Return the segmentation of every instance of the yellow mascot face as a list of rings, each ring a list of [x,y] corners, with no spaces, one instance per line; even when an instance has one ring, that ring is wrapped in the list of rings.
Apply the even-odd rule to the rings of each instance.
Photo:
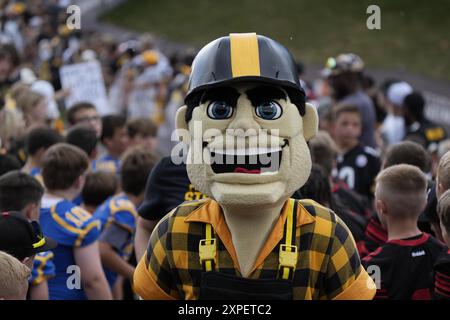
[[[198,105],[191,110],[192,115],[185,116],[189,111],[186,106],[181,107],[176,114],[178,132],[182,141],[188,144],[187,171],[190,179],[195,188],[214,199],[223,206],[258,207],[283,202],[305,183],[309,177],[311,166],[311,159],[308,147],[306,142],[317,133],[318,119],[315,108],[311,104],[305,103],[305,114],[301,116],[298,107],[292,103],[286,91],[278,86],[249,82],[220,87],[208,90],[202,95]]]

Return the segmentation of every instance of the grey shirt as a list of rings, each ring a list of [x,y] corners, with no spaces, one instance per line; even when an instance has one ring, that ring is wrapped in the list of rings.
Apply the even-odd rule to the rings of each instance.
[[[360,143],[364,146],[369,146],[373,148],[377,148],[375,137],[375,131],[376,117],[375,108],[372,101],[368,95],[361,90],[347,96],[337,102],[340,104],[348,104],[357,106],[360,110],[362,118],[362,133],[360,139]]]

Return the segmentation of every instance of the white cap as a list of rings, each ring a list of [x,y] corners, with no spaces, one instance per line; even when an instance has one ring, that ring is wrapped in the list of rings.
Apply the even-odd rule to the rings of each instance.
[[[91,61],[95,60],[97,56],[95,52],[94,51],[90,49],[87,49],[83,51],[81,55],[81,59],[84,61]]]
[[[398,106],[402,106],[405,98],[407,96],[413,92],[413,88],[406,82],[403,81],[394,83],[390,86],[387,91],[387,97],[389,101],[393,104]]]
[[[31,90],[42,95],[46,98],[48,102],[47,115],[50,119],[56,119],[59,117],[60,113],[55,100],[54,98],[55,92],[53,87],[51,83],[47,81],[43,80],[36,80],[31,86]]]
[[[21,82],[25,83],[25,84],[29,85],[36,81],[37,79],[36,75],[34,74],[33,70],[30,69],[25,67],[20,70],[20,78]]]

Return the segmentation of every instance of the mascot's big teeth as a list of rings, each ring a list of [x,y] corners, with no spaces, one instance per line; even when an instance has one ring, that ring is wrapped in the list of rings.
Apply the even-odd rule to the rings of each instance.
[[[211,154],[222,154],[236,156],[234,155],[241,156],[246,155],[250,156],[255,155],[259,155],[268,154],[281,151],[282,148],[279,146],[275,146],[277,147],[265,148],[267,147],[249,148],[227,149],[210,149]]]

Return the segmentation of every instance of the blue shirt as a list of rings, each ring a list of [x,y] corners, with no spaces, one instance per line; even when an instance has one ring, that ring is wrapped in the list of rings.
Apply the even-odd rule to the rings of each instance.
[[[42,173],[42,169],[37,167],[35,167],[30,170],[29,174],[38,180],[41,184],[42,185],[44,185],[43,180]]]
[[[93,218],[87,211],[67,200],[61,199],[49,199],[43,198],[40,216],[40,223],[42,228],[43,234],[54,239],[58,242],[58,246],[52,250],[54,255],[55,277],[48,281],[50,300],[84,300],[86,297],[82,286],[73,288],[77,281],[74,277],[76,277],[76,264],[74,254],[74,249],[86,246],[93,243],[98,239],[100,230],[100,225],[99,221]],[[78,283],[81,283],[81,279],[78,279]]]
[[[128,261],[132,253],[133,247],[133,242],[136,225],[137,210],[135,206],[124,193],[111,197],[102,204],[94,213],[94,217],[101,221],[101,232],[100,241],[108,243],[116,250],[117,254],[125,260]],[[117,278],[118,274],[104,267],[105,274],[109,284],[112,288]]]
[[[98,171],[102,171],[100,170],[116,173],[114,174],[119,174],[120,170],[120,160],[115,158],[108,154],[103,156],[96,160],[92,160],[92,170],[93,172]]]
[[[35,286],[54,277],[55,275],[55,266],[53,262],[54,255],[51,251],[47,251],[36,254],[34,261],[30,279],[29,280],[30,286]]]

